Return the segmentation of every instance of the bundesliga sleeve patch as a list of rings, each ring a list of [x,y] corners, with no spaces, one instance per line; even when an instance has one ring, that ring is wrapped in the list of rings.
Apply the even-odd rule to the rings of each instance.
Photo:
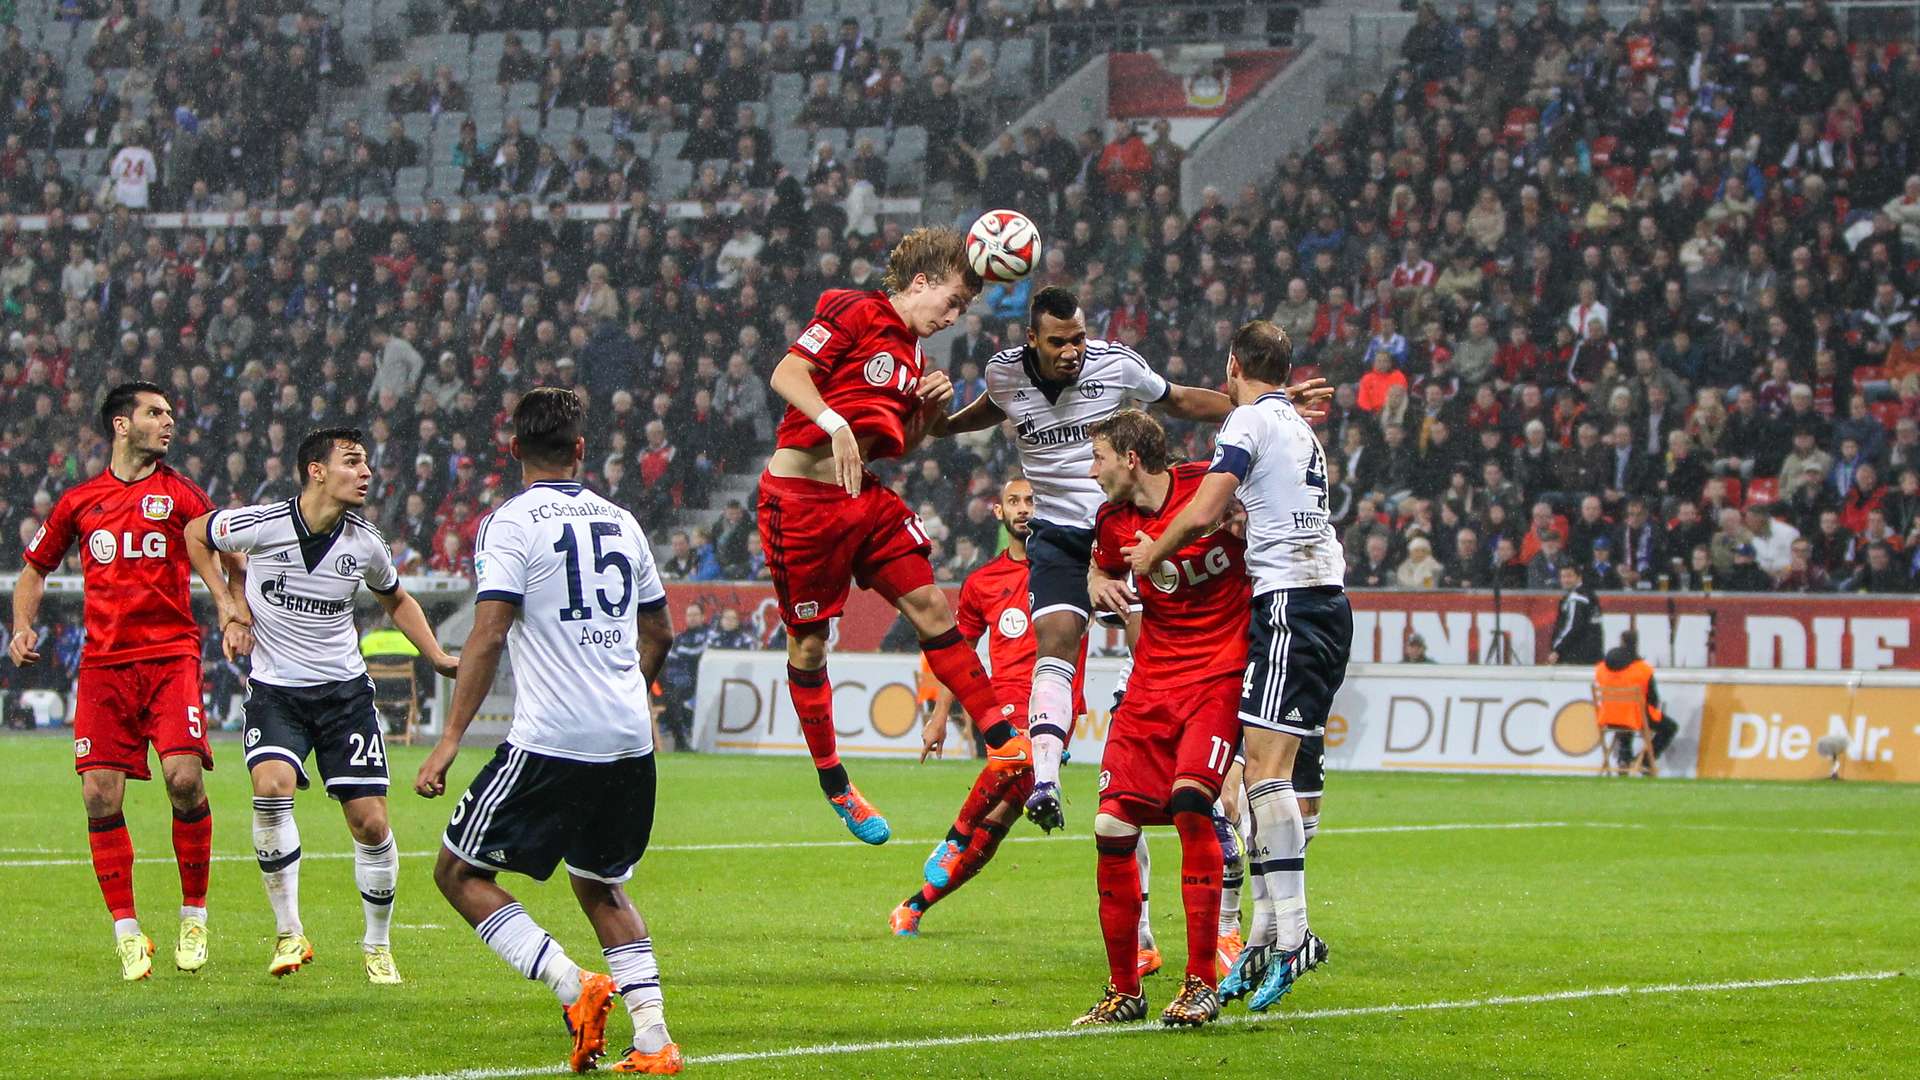
[[[816,356],[831,337],[831,331],[823,325],[815,323],[798,337],[797,344]]]

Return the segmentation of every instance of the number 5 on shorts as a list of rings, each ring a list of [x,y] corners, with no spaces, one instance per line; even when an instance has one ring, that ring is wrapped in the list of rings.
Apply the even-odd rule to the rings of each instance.
[[[195,739],[204,738],[204,729],[202,711],[200,706],[188,706],[187,711],[187,729],[190,736]]]

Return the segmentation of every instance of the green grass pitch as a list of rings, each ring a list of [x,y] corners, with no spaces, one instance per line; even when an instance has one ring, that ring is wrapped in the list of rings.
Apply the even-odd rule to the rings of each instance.
[[[1771,784],[1335,774],[1310,862],[1311,922],[1333,945],[1332,959],[1259,1023],[1231,1005],[1227,1023],[1196,1033],[1158,1029],[1059,1037],[1104,983],[1093,883],[1091,767],[1068,766],[1069,837],[1046,839],[1024,824],[979,879],[928,914],[919,940],[890,938],[885,916],[909,890],[974,774],[969,764],[851,763],[857,782],[891,819],[897,839],[879,850],[852,844],[822,801],[804,759],[665,756],[654,845],[632,886],[661,956],[669,1020],[696,1076],[969,1077],[1914,1076],[1920,989],[1905,971],[1920,953],[1920,790],[1860,784]],[[318,962],[281,983],[265,976],[273,926],[250,853],[250,808],[237,743],[216,744],[212,961],[197,977],[174,972],[169,958],[178,896],[161,790],[135,784],[128,800],[143,921],[159,948],[151,982],[121,985],[104,910],[89,871],[77,789],[62,739],[15,737],[0,742],[7,777],[0,809],[0,992],[8,1077],[501,1077],[555,1072],[565,1048],[551,995],[508,971],[453,914],[430,883],[431,854],[453,801],[424,802],[408,790],[423,750],[394,747],[394,823],[404,857],[394,943],[406,986],[368,987],[357,964],[361,915],[339,810],[315,790],[299,799],[305,861],[301,899]],[[1169,968],[1146,982],[1155,1009],[1172,994],[1180,947],[1176,838],[1157,830],[1153,913]],[[603,963],[563,881],[540,883],[502,879],[578,961]],[[489,750],[465,751],[452,779],[464,786]],[[609,1048],[624,1047],[629,1023],[616,1005]],[[1858,973],[1860,980],[1779,984]]]

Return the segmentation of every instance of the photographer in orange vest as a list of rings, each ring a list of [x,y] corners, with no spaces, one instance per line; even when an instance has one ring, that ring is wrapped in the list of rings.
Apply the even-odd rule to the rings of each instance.
[[[1654,681],[1654,668],[1637,654],[1637,633],[1629,629],[1623,633],[1619,645],[1607,652],[1593,673],[1598,724],[1604,729],[1623,729],[1633,731],[1650,740],[1652,756],[1657,759],[1677,734],[1679,724],[1663,715]],[[1623,768],[1630,765],[1634,756],[1629,741],[1622,741],[1620,749],[1620,763]]]

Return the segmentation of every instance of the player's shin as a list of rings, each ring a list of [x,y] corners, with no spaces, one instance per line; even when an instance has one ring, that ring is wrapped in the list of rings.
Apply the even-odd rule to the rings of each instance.
[[[1157,947],[1151,927],[1150,902],[1151,855],[1144,832],[1138,834],[1135,853],[1140,893],[1140,909],[1137,934],[1138,949],[1142,951],[1151,951]]]
[[[1212,798],[1194,787],[1176,789],[1170,804],[1175,827],[1180,837],[1182,854],[1181,892],[1186,924],[1188,953],[1186,975],[1200,979],[1210,986],[1217,985],[1217,931],[1221,901],[1222,851],[1212,823]]]
[[[1096,820],[1097,876],[1100,921],[1109,965],[1111,983],[1121,993],[1134,996],[1140,994],[1140,978],[1136,964],[1136,940],[1140,900],[1139,879],[1135,857],[1138,828],[1110,814],[1101,813]]]
[[[633,1047],[644,1054],[658,1053],[671,1041],[664,1017],[664,1002],[659,971],[650,936],[603,950],[612,977],[632,1019],[634,1031]]]
[[[818,774],[821,788],[830,797],[846,791],[850,782],[837,754],[837,740],[833,724],[832,705],[832,686],[825,668],[809,671],[789,665],[787,671],[789,692],[808,750]]]
[[[183,811],[176,808],[173,814],[172,839],[181,882],[183,917],[204,919],[210,872],[212,825],[210,806],[204,798],[194,808]]]
[[[581,971],[556,941],[534,922],[518,902],[510,902],[479,921],[475,928],[477,934],[505,962],[529,980],[540,981],[553,991],[563,1006],[572,1004],[581,994]]]
[[[399,869],[399,858],[394,838],[390,832],[379,843],[369,845],[354,841],[355,880],[362,899],[366,927],[363,945],[368,948],[390,946],[390,931],[393,915],[393,905]]]
[[[1018,732],[996,699],[988,676],[977,653],[966,642],[955,626],[921,643],[921,647],[936,678],[953,693],[989,747],[999,747]]]
[[[1262,877],[1275,922],[1276,944],[1281,951],[1295,949],[1302,941],[1306,931],[1306,889],[1304,865],[1305,834],[1301,815],[1291,780],[1282,778],[1259,781],[1249,787],[1248,808],[1256,824],[1256,834],[1249,851],[1249,873]]]
[[[1034,770],[1037,783],[1058,782],[1064,748],[1072,720],[1074,667],[1072,661],[1043,655],[1036,662],[1033,675],[1028,715],[1028,733],[1034,748]]]
[[[294,816],[292,796],[255,796],[253,800],[253,837],[256,856],[278,934],[303,934],[298,899],[300,861],[302,853],[297,825]]]
[[[139,933],[136,920],[133,887],[134,852],[123,815],[117,812],[108,816],[88,819],[88,835],[92,862],[105,903],[115,923],[116,936]]]

